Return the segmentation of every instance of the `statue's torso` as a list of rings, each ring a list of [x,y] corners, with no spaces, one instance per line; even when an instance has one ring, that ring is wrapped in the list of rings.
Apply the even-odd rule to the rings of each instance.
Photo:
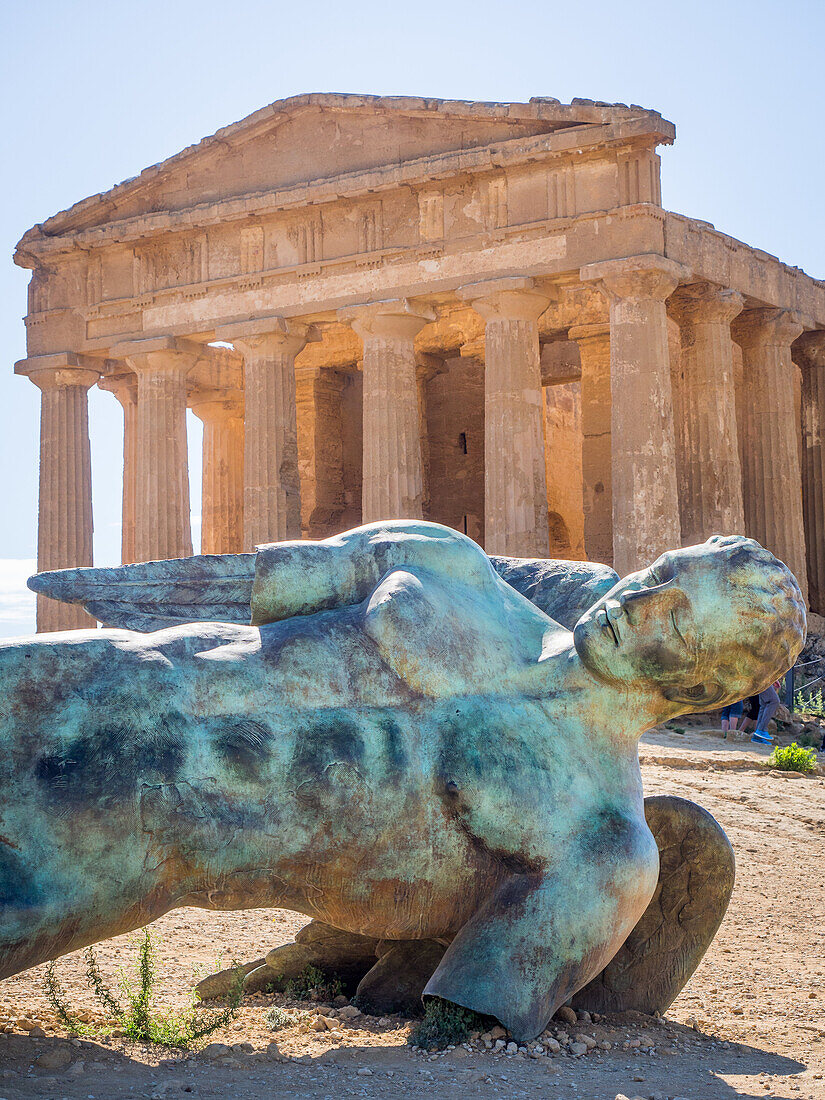
[[[45,829],[81,839],[72,857],[95,860],[99,849],[116,851],[118,838],[132,849],[119,871],[160,881],[168,904],[196,903],[226,907],[282,904],[354,930],[401,937],[450,935],[507,874],[545,872],[600,820],[614,821],[617,831],[645,831],[635,746],[626,751],[590,735],[586,699],[557,698],[552,660],[539,661],[559,629],[502,583],[481,591],[453,583],[447,589],[423,575],[407,574],[378,589],[368,604],[254,628],[200,624],[144,637],[105,631],[67,648],[32,643],[33,662],[14,656],[23,678],[9,712],[33,700],[36,722],[28,731],[30,810],[47,814]]]

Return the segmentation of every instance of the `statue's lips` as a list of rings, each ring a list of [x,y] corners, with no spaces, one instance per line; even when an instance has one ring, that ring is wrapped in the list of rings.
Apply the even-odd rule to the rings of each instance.
[[[615,622],[611,620],[605,609],[600,609],[595,618],[602,631],[610,636],[615,646],[618,647],[620,643],[620,635]]]

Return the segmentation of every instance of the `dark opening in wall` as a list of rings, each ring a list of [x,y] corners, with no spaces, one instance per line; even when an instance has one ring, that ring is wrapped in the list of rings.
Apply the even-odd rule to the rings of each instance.
[[[468,516],[465,514],[463,517],[463,533],[468,536]]]
[[[467,442],[467,437],[465,432],[461,432],[459,435],[459,446],[461,453],[466,455],[468,453]]]

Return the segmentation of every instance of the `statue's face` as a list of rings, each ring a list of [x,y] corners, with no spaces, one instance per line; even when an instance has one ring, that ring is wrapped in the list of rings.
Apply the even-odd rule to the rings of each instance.
[[[585,665],[599,678],[643,692],[658,691],[664,698],[697,708],[710,706],[736,688],[735,651],[741,621],[732,606],[728,558],[708,543],[663,554],[652,566],[627,576],[581,617],[574,629],[575,648]],[[725,660],[714,661],[713,654],[724,654]],[[737,603],[742,597],[741,587],[737,593]]]

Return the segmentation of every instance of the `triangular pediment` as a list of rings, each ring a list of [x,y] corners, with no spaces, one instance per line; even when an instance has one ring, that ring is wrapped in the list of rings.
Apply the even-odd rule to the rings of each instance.
[[[446,154],[466,152],[512,140],[646,116],[662,124],[659,114],[642,109],[580,101],[564,105],[548,98],[508,104],[324,94],[312,94],[274,103],[106,192],[84,200],[33,229],[23,238],[62,236],[135,217],[190,208],[256,194],[298,188],[302,185],[419,162]]]

